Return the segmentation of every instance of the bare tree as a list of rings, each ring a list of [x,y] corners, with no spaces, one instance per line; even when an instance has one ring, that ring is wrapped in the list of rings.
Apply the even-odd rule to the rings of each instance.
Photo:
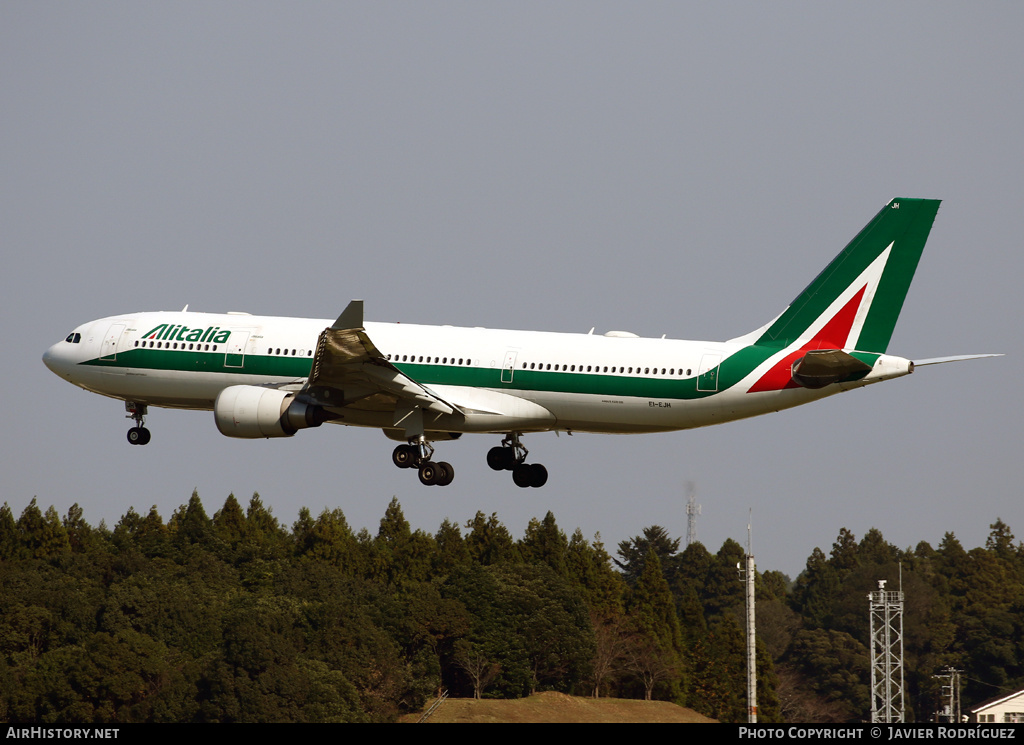
[[[626,654],[626,668],[641,681],[645,689],[645,700],[651,701],[653,689],[659,682],[670,680],[678,675],[678,670],[672,653],[666,653],[655,644],[647,640],[636,638],[633,644],[629,645]]]
[[[591,613],[591,620],[595,636],[595,652],[592,664],[593,698],[599,698],[602,685],[615,677],[622,668],[628,643],[628,636],[621,616],[615,615],[606,617]]]
[[[463,642],[457,645],[454,663],[468,674],[473,683],[474,689],[474,698],[479,700],[487,685],[494,680],[501,668],[499,664],[491,661],[481,652],[468,643]]]

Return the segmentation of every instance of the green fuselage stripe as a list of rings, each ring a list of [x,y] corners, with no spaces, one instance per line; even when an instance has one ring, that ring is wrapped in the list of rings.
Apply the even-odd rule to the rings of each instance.
[[[688,400],[704,398],[732,387],[779,350],[773,347],[749,346],[729,356],[716,368],[699,377],[654,377],[637,375],[514,369],[511,382],[501,381],[508,373],[502,369],[434,364],[399,363],[394,366],[411,379],[425,385],[451,385],[499,390],[586,394],[606,396]],[[117,353],[117,359],[93,359],[81,364],[101,367],[261,376],[286,380],[308,378],[313,359],[247,354],[244,359],[222,352],[206,352],[177,350],[133,349]],[[859,355],[871,364],[878,355]],[[233,358],[242,365],[225,364]],[[718,377],[717,386],[711,381],[714,376]]]
[[[104,367],[124,367],[138,369],[268,376],[284,379],[296,379],[309,377],[313,358],[307,357],[265,356],[248,354],[243,357],[220,351],[215,352],[157,349],[131,349],[123,352],[118,352],[115,359],[92,359],[80,364]],[[237,360],[239,365],[226,364]]]

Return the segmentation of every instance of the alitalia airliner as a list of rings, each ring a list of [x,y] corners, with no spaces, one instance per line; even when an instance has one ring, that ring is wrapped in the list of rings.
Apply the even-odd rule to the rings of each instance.
[[[223,435],[241,438],[287,437],[327,422],[377,428],[399,443],[392,454],[395,466],[416,469],[423,485],[448,485],[455,475],[451,463],[433,461],[435,442],[458,439],[464,433],[490,433],[504,437],[486,456],[493,470],[509,470],[518,487],[541,487],[548,479],[546,467],[528,461],[523,435],[538,432],[654,433],[701,427],[778,411],[914,372],[915,362],[886,353],[890,338],[939,206],[939,200],[895,199],[888,203],[779,316],[754,332],[723,342],[643,338],[620,330],[597,335],[364,322],[362,301],[353,300],[335,321],[257,316],[241,313],[142,312],[108,317],[81,325],[44,353],[43,362],[56,374],[81,388],[124,401],[128,418],[135,420],[127,441],[137,446],[151,441],[144,425],[149,406],[213,411],[215,424]],[[967,355],[917,361],[917,366],[993,355]]]

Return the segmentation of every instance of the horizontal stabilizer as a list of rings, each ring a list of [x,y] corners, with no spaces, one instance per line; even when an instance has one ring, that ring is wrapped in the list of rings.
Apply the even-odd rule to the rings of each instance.
[[[984,358],[1005,356],[1001,353],[996,354],[987,354],[965,355],[943,357],[920,360],[914,360],[915,367],[935,364]]]

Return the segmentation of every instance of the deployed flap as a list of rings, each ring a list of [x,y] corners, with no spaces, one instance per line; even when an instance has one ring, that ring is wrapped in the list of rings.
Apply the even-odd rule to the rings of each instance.
[[[442,414],[451,414],[457,410],[428,389],[405,375],[390,363],[371,341],[363,326],[363,301],[353,300],[334,324],[320,333],[307,388],[325,387],[341,390],[346,403],[378,394],[389,394],[396,403],[400,400]]]
[[[524,422],[523,426],[528,428],[541,423],[554,423],[555,416],[546,408],[538,404],[518,396],[490,390],[442,385],[438,385],[433,388],[436,393],[444,396],[445,400],[456,406],[468,417],[474,417],[479,421],[481,417],[494,417]]]
[[[844,380],[853,374],[871,372],[872,366],[841,350],[810,350],[792,365],[792,379],[804,388],[817,389]]]

